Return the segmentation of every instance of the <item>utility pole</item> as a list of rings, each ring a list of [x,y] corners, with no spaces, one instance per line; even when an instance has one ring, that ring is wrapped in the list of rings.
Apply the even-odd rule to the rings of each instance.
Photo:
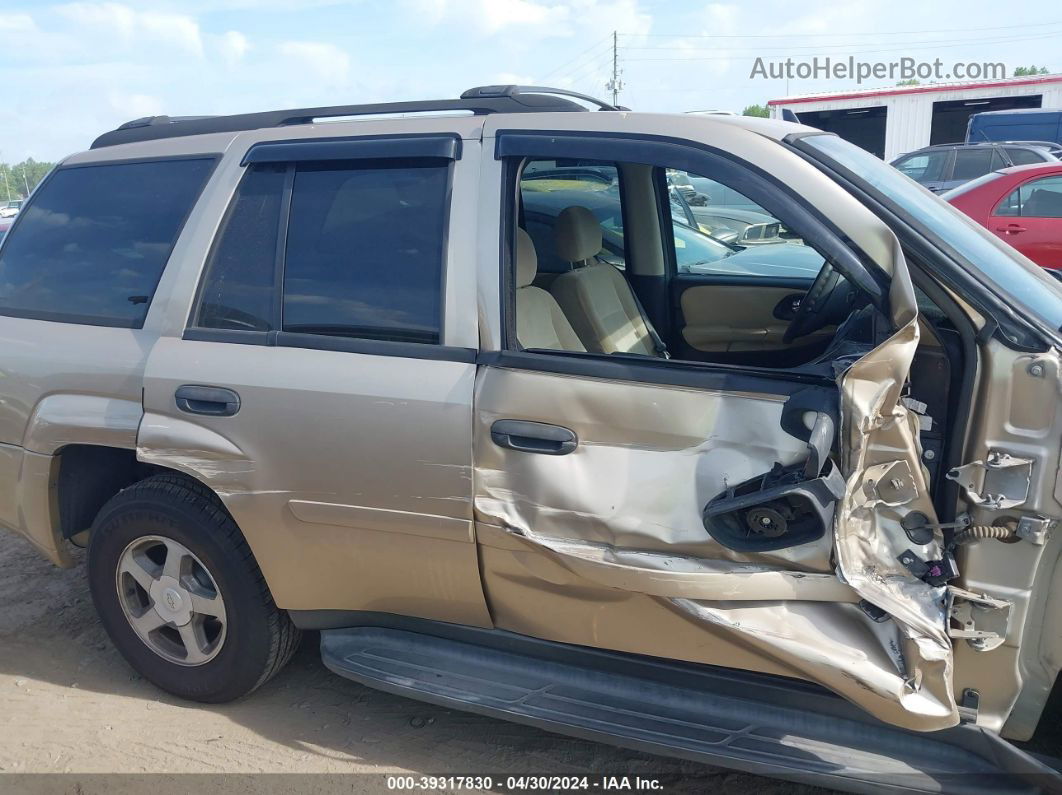
[[[30,192],[30,187],[29,189],[28,181],[26,176],[25,163],[22,166],[22,173],[25,189],[25,196],[28,197]]]
[[[613,30],[612,43],[612,76],[606,88],[612,92],[612,103],[614,106],[618,105],[618,95],[623,86],[619,78],[620,71],[618,65],[618,32]]]

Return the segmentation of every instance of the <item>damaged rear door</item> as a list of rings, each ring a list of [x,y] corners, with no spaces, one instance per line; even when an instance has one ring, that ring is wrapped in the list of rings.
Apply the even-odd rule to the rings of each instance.
[[[494,170],[510,197],[521,158],[565,155],[682,168],[733,183],[825,253],[833,267],[858,284],[873,286],[862,263],[873,257],[881,292],[873,297],[887,328],[876,347],[836,358],[827,374],[714,365],[656,358],[524,350],[499,332],[498,351],[483,353],[476,383],[474,429],[474,504],[481,568],[493,620],[500,628],[557,641],[790,676],[821,683],[892,724],[926,731],[956,724],[958,717],[952,690],[952,654],[944,607],[943,551],[918,440],[918,418],[904,403],[906,378],[918,341],[917,307],[903,255],[890,230],[808,166],[776,146],[745,146],[735,130],[734,151],[758,158],[757,167],[698,148],[656,142],[649,130],[636,141],[585,134],[539,136],[532,130],[502,133],[496,142]],[[809,212],[779,197],[781,191],[822,196],[840,205],[849,227],[843,243],[822,207]],[[502,202],[503,235],[511,236],[519,214]],[[503,275],[500,329],[511,327]],[[913,513],[922,532],[907,533],[900,522]],[[760,174],[785,174],[784,188]],[[725,134],[712,147],[726,146]]]

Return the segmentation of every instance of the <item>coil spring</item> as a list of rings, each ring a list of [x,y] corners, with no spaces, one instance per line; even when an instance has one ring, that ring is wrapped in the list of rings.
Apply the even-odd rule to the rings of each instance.
[[[991,539],[1004,540],[1012,538],[1015,533],[1014,529],[1006,526],[972,525],[961,530],[955,537],[956,542],[962,544],[984,539]]]

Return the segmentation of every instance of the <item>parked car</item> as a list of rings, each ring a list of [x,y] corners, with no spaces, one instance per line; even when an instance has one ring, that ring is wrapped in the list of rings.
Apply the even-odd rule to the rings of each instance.
[[[1048,162],[1058,162],[1057,147],[1047,143],[1031,143],[1008,142],[998,143],[943,144],[930,146],[902,156],[893,161],[892,165],[933,192],[940,192],[957,187],[968,181],[1000,169],[1012,166]]]
[[[708,178],[690,175],[690,181],[699,193],[705,196],[705,204],[692,209],[702,228],[714,236],[742,245],[771,244],[794,238],[777,219],[736,190]]]
[[[686,201],[692,206],[701,206],[707,203],[707,197],[697,191],[693,185],[689,175],[682,171],[670,168],[667,172],[667,182],[670,190],[680,193]]]
[[[811,247],[780,242],[749,246],[723,240],[708,233],[685,216],[672,213],[672,222],[677,273],[775,277],[782,279],[813,279],[822,267],[823,257]],[[572,270],[571,264],[563,259],[563,246],[558,246],[555,234],[558,216],[568,207],[576,206],[588,208],[602,228],[602,248],[597,256],[620,269],[625,268],[625,242],[623,233],[621,200],[619,194],[572,189],[543,192],[528,189],[522,196],[526,228],[535,246],[540,273],[562,274]],[[521,185],[526,188],[529,184],[526,176]]]
[[[14,219],[10,217],[5,218],[0,216],[0,241],[1,243],[12,225]]]
[[[988,111],[971,115],[968,124],[966,140],[971,142],[1029,140],[1051,142],[1057,145],[1062,144],[1062,109],[1051,109],[1038,108],[1012,110]]]
[[[1062,284],[876,157],[831,134],[765,119],[633,113],[557,89],[491,86],[466,91],[460,99],[128,122],[61,162],[35,191],[0,251],[0,519],[58,565],[72,566],[71,545],[86,545],[88,587],[104,628],[133,670],[177,697],[216,703],[244,696],[269,681],[293,655],[301,630],[319,630],[323,662],[339,675],[398,694],[576,735],[838,789],[989,792],[1058,787],[1059,775],[1010,741],[1032,737],[1062,666],[1060,555]],[[773,247],[788,264],[802,247],[823,264],[795,269],[777,260],[731,271],[726,264],[764,257],[768,247],[738,251],[672,219],[666,170],[706,174],[763,207],[803,243]],[[678,267],[683,240],[721,254],[711,267]],[[540,173],[568,161],[587,173],[551,184]]]
[[[993,172],[942,195],[943,198],[1041,266],[1054,269],[1062,268],[1062,162],[1014,167]]]
[[[9,218],[16,215],[24,202],[21,200],[12,200],[5,203],[4,206],[0,207],[0,218]]]

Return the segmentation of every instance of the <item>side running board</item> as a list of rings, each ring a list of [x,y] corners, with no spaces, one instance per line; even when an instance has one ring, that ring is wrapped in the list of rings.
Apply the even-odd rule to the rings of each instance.
[[[378,625],[322,631],[321,650],[325,665],[338,674],[374,688],[447,707],[483,714],[587,739],[798,782],[854,792],[926,792],[1003,793],[1062,792],[1059,774],[995,735],[969,724],[934,733],[918,734],[880,723],[844,700],[816,686],[792,680],[713,667],[687,665],[542,641],[503,632],[408,621],[402,629]]]

